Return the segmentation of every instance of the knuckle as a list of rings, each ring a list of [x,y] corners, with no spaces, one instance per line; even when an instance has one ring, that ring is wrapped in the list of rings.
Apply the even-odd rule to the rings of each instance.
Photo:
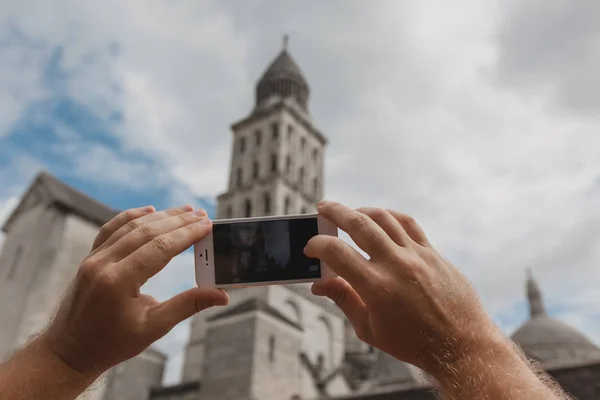
[[[194,215],[190,212],[185,212],[187,213],[178,214],[177,216],[181,223],[185,225],[190,223],[194,221],[196,219],[192,216]]]
[[[93,258],[87,258],[81,265],[78,271],[79,277],[85,280],[91,280],[95,278],[98,273],[98,262]]]
[[[170,252],[172,245],[170,240],[167,236],[163,235],[153,237],[152,241],[153,245],[160,251],[166,253]]]
[[[327,242],[323,247],[323,253],[326,254],[337,254],[341,252],[341,243],[337,240],[334,238],[328,238]]]
[[[358,213],[358,214],[354,216],[350,219],[349,224],[351,228],[359,230],[364,228],[366,225],[369,217],[363,214]]]
[[[375,208],[370,211],[371,216],[375,218],[382,219],[388,216],[389,215],[387,211],[383,209],[379,208]]]
[[[134,230],[138,228],[142,225],[142,223],[141,221],[137,219],[133,219],[126,224],[126,227],[130,230]]]
[[[194,313],[196,314],[204,310],[213,306],[215,304],[211,301],[203,300],[196,300],[194,303]]]
[[[110,227],[110,221],[102,225],[98,233],[97,238],[100,237],[104,236],[106,234]]]
[[[154,227],[149,224],[145,224],[140,226],[137,230],[140,236],[147,238],[151,238],[156,236],[156,231]]]
[[[133,209],[129,209],[125,211],[124,210],[123,215],[124,219],[127,220],[132,219],[136,217],[136,211]]]

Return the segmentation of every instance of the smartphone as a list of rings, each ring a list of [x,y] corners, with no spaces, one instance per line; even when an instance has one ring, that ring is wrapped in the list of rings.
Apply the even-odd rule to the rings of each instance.
[[[318,214],[293,215],[214,220],[211,234],[194,245],[196,281],[199,287],[234,288],[254,286],[311,282],[337,275],[322,261],[305,256],[303,250],[309,240],[318,234],[338,237],[338,229],[334,224]]]

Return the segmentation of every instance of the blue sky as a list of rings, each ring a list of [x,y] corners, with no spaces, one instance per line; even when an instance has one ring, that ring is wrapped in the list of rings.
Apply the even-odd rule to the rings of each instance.
[[[600,342],[600,312],[597,289],[600,285],[600,207],[600,162],[598,158],[600,119],[600,62],[594,50],[600,42],[600,28],[593,17],[599,13],[596,3],[552,0],[561,7],[542,7],[543,0],[497,4],[490,1],[466,0],[447,5],[427,2],[389,2],[366,7],[360,1],[291,3],[254,2],[182,1],[146,2],[142,0],[89,2],[31,0],[7,2],[0,9],[0,216],[6,215],[41,168],[118,210],[150,203],[159,208],[188,203],[214,210],[214,199],[227,185],[231,141],[230,124],[246,116],[253,106],[255,82],[280,49],[282,34],[290,34],[289,48],[311,86],[310,110],[317,125],[329,139],[325,168],[325,196],[352,206],[380,206],[394,208],[415,216],[434,244],[472,280],[488,310],[508,334],[526,320],[525,271],[531,267],[544,292],[548,311]],[[192,259],[185,253],[147,285],[148,291],[162,300],[193,284]],[[186,322],[157,345],[171,356],[166,380],[176,382],[188,331]]]

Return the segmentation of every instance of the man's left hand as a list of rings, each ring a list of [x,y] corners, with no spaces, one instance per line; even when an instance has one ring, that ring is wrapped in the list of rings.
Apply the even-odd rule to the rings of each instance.
[[[156,340],[162,337],[180,322],[202,310],[217,305],[227,305],[229,298],[225,292],[217,289],[192,288],[161,303],[152,297],[140,293],[140,289],[145,282],[164,268],[171,259],[202,239],[211,232],[212,223],[203,210],[192,211],[191,205],[158,212],[152,206],[128,210],[119,214],[101,228],[90,254],[82,263],[74,280],[49,327],[38,339],[48,350],[73,370],[85,376],[97,376],[117,364],[139,354]]]

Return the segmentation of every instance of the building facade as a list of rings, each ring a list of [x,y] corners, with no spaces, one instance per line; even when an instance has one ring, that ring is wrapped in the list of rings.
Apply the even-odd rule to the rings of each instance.
[[[93,242],[101,226],[115,216],[117,212],[70,187],[46,172],[41,172],[33,181],[2,228],[5,238],[0,256],[0,359],[6,359],[13,352],[28,342],[32,336],[40,332],[51,320],[68,285],[75,276],[79,265],[90,252]],[[137,357],[114,368],[98,380],[81,398],[92,400],[135,400],[147,398],[149,388],[161,384],[166,356],[150,347]]]

